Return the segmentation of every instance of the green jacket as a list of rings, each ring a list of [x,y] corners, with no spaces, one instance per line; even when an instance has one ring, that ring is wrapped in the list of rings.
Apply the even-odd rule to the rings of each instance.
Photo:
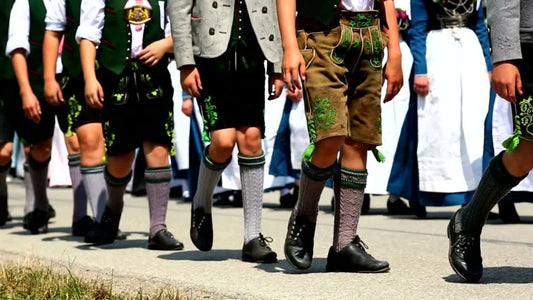
[[[121,74],[130,58],[131,44],[131,34],[129,24],[124,15],[123,9],[124,7],[124,1],[110,0],[106,0],[105,14],[105,18],[101,41],[98,52],[98,59],[99,65],[111,71],[116,74]],[[143,42],[144,47],[158,40],[165,38],[165,33],[161,26],[160,17],[165,12],[160,12],[159,0],[149,0],[152,7],[153,13],[152,19],[145,24]]]
[[[44,94],[43,63],[42,58],[43,44],[45,29],[46,8],[42,0],[28,0],[30,5],[30,30],[29,35],[30,49],[30,53],[27,58],[27,62],[29,78],[34,94],[40,99]]]
[[[0,76],[6,79],[10,79],[14,78],[14,74],[11,59],[5,55],[6,46],[8,38],[8,30],[10,17],[10,13],[14,2],[14,0],[2,0],[0,3],[0,71],[1,69]]]
[[[76,41],[75,37],[77,28],[78,28],[80,21],[80,16],[81,0],[66,0],[66,26],[64,38],[64,43],[62,55],[62,60],[63,66],[67,74],[74,77],[80,76],[82,73],[79,45]]]

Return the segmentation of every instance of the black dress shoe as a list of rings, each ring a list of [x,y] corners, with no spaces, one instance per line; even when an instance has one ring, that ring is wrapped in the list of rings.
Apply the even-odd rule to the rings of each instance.
[[[499,215],[499,216],[503,222],[503,223],[510,224],[520,223],[520,218],[516,210],[515,204],[513,202],[501,201],[498,203]]]
[[[174,236],[168,230],[164,229],[156,233],[153,238],[149,238],[148,245],[148,249],[155,250],[182,250],[184,246],[183,243],[174,238]]]
[[[116,238],[121,217],[121,213],[114,213],[106,206],[100,222],[96,224],[95,228],[87,233],[84,240],[85,243],[90,243],[96,245],[108,244],[113,243]]]
[[[48,215],[49,219],[57,217],[56,216],[56,212],[54,208],[49,204],[48,207]]]
[[[123,232],[119,229],[118,228],[117,233],[115,240],[126,240],[127,238],[127,234]]]
[[[277,261],[277,254],[270,248],[269,243],[272,242],[272,238],[268,237],[264,237],[261,233],[259,236],[253,239],[247,243],[243,245],[242,252],[242,260],[246,262],[269,263],[273,263]]]
[[[75,236],[85,236],[89,231],[94,229],[96,225],[96,223],[92,217],[85,215],[87,216],[85,216],[79,220],[72,223],[72,235]]]
[[[211,250],[213,242],[213,238],[212,217],[210,213],[205,213],[204,208],[200,207],[193,210],[193,205],[191,205],[191,219],[190,236],[193,243],[199,250],[203,251],[207,251]]]
[[[37,209],[33,211],[26,215],[27,221],[27,228],[31,233],[32,234],[36,234],[47,233],[48,231],[48,226],[49,216],[47,212],[46,211],[38,210]]]
[[[289,221],[284,247],[284,252],[288,262],[295,267],[299,269],[306,269],[310,267],[313,256],[314,236],[316,225],[316,223],[312,223],[300,216],[295,216],[293,211]]]
[[[335,251],[334,247],[330,247],[327,259],[326,272],[349,272],[372,273],[378,273],[390,271],[389,263],[385,261],[377,260],[366,252],[367,246],[360,239],[357,235],[354,240],[354,241],[340,251],[339,252]]]
[[[387,201],[387,210],[389,215],[408,215],[413,213],[409,207],[400,199],[395,200],[397,201],[391,202],[390,196]]]
[[[0,196],[0,226],[3,226],[8,221],[9,211],[8,213],[7,197],[5,196]]]
[[[449,240],[449,252],[448,254],[449,262],[452,268],[460,277],[469,282],[474,283],[479,281],[482,276],[483,272],[482,260],[480,248],[480,235],[465,232],[461,230],[460,210],[458,210],[452,217],[448,225],[447,232]]]

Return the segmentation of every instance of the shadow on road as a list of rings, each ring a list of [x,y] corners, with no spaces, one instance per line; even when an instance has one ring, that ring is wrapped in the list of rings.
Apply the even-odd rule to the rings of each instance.
[[[483,276],[478,284],[528,284],[533,283],[533,268],[525,267],[520,267],[502,266],[500,267],[489,267],[483,269]],[[442,278],[447,282],[454,283],[467,283],[456,274],[453,274]]]
[[[278,260],[278,263],[268,264],[258,264],[255,268],[262,270],[269,273],[297,274],[320,273],[325,272],[326,260],[325,258],[314,258],[311,266],[309,269],[303,270],[298,269],[289,264],[287,260],[285,259]]]
[[[168,254],[157,256],[162,259],[173,260],[178,260],[201,261],[222,261],[230,259],[234,259],[241,260],[241,250],[217,249],[209,251],[198,251],[200,250],[192,251],[181,251]]]

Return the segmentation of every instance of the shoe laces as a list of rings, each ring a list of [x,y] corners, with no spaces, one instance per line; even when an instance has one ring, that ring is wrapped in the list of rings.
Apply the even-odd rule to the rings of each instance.
[[[271,237],[267,237],[263,236],[260,232],[259,237],[260,245],[264,247],[269,247],[270,243],[273,242],[273,238]]]
[[[362,251],[366,253],[366,249],[370,249],[369,248],[359,237],[360,236],[356,236],[356,238],[355,238],[353,243],[355,243]]]
[[[291,227],[290,234],[289,238],[295,241],[296,241],[306,226],[306,224],[298,224],[301,226],[297,226],[296,218],[295,217],[293,221]]]
[[[456,242],[454,246],[454,251],[459,255],[464,258],[467,254],[468,255],[472,257],[476,257],[474,243],[475,245],[475,238],[471,236],[464,235],[460,234],[462,235],[459,235]]]

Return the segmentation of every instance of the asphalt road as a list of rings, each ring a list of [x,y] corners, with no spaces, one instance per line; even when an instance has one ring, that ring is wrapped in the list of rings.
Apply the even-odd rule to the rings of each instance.
[[[315,239],[315,256],[311,269],[304,271],[293,269],[287,262],[283,254],[283,244],[290,210],[278,208],[278,193],[266,193],[263,214],[263,234],[273,238],[272,248],[278,253],[279,262],[272,264],[254,264],[240,261],[242,243],[243,221],[241,208],[213,208],[214,236],[213,251],[203,252],[196,250],[189,237],[190,204],[173,198],[170,203],[167,217],[169,230],[186,245],[183,251],[153,251],[147,249],[148,209],[146,198],[127,195],[120,228],[129,235],[126,240],[99,247],[85,245],[81,238],[71,236],[72,196],[70,189],[62,188],[49,189],[49,196],[58,216],[51,220],[48,234],[32,235],[22,229],[24,187],[17,182],[9,184],[9,204],[14,220],[0,229],[0,254],[4,257],[36,257],[76,271],[90,271],[97,274],[127,278],[146,284],[160,283],[201,292],[213,298],[260,299],[476,299],[533,299],[533,204],[523,203],[517,205],[523,223],[507,225],[495,220],[485,226],[482,239],[485,273],[479,284],[464,284],[449,266],[447,257],[448,243],[446,228],[450,215],[459,207],[429,207],[427,219],[420,220],[413,216],[384,216],[386,197],[372,196],[370,214],[361,216],[358,232],[374,257],[389,261],[391,272],[379,274],[325,273],[327,252],[332,241],[333,216],[330,210],[331,190],[326,190],[322,196]]]

